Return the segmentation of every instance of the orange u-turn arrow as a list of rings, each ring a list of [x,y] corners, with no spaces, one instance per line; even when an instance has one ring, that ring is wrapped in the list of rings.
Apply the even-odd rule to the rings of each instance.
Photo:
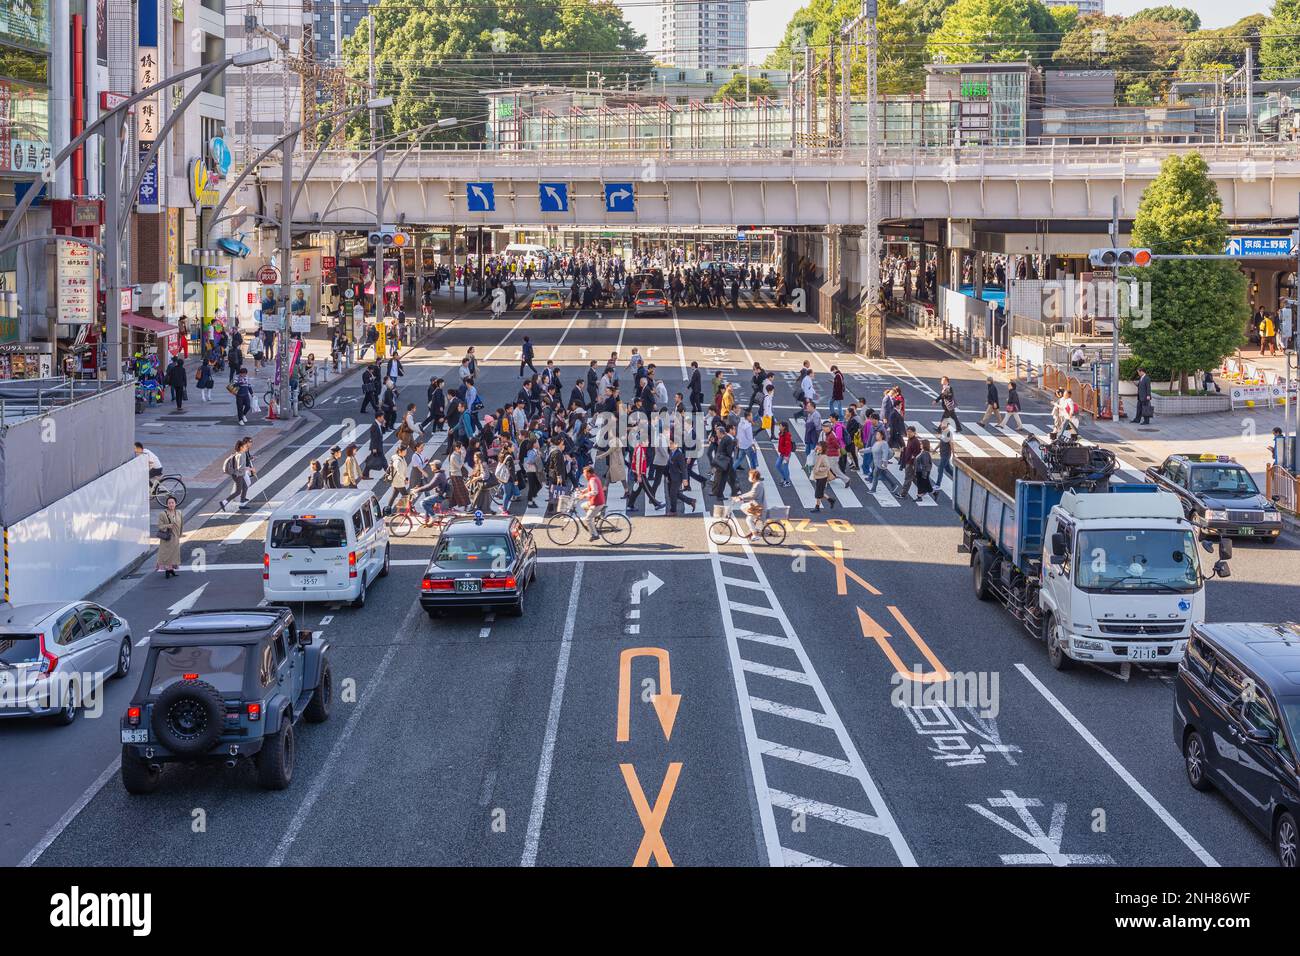
[[[923,683],[941,683],[949,680],[951,675],[897,607],[890,605],[888,610],[912,641],[934,670],[926,673],[918,673],[908,669],[889,643],[890,635],[886,630],[861,608],[856,608],[863,637],[874,639],[896,670],[903,678]]]
[[[634,658],[644,656],[657,658],[659,665],[659,692],[651,697],[651,702],[655,709],[666,739],[670,739],[682,696],[672,692],[669,652],[664,648],[626,648],[620,654],[617,729],[616,740],[621,743],[630,740],[630,699],[631,663]]]

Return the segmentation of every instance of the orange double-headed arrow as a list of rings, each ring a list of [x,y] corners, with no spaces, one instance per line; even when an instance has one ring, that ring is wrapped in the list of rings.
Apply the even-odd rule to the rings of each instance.
[[[923,683],[943,683],[950,679],[951,675],[897,607],[890,605],[888,610],[917,648],[934,669],[926,673],[918,673],[908,669],[895,651],[890,642],[891,635],[866,612],[859,607],[857,611],[863,637],[874,639],[896,670],[903,678]]]
[[[681,695],[672,693],[669,651],[665,649],[645,647],[624,649],[620,656],[617,725],[616,741],[627,742],[630,738],[630,689],[632,660],[637,657],[656,657],[659,664],[658,693],[652,695],[651,699],[666,739],[670,739],[675,720],[681,701]]]

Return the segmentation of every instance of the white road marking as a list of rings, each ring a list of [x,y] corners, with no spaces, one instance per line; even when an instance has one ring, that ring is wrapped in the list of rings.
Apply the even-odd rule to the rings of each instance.
[[[685,357],[678,314],[674,305],[672,308],[673,325],[679,356],[679,361],[682,371],[682,381],[685,382],[689,381],[690,373],[689,367]]]
[[[618,338],[615,350],[619,357],[621,363],[622,346],[627,319],[628,313],[626,309],[622,313]]]
[[[765,755],[852,777],[854,771],[849,763],[841,759],[779,744],[764,740],[759,740],[759,747]]]
[[[19,862],[18,867],[29,867],[35,864],[49,847],[56,840],[113,776],[117,775],[120,769],[120,755],[90,784],[77,800],[42,837],[40,841]]]
[[[1102,759],[1182,842],[1204,865],[1215,867],[1220,866],[1215,859],[1168,811],[1110,752],[1023,663],[1016,663],[1016,668],[1045,699]]]
[[[553,349],[549,357],[550,360],[554,360],[557,356],[563,344],[574,324],[578,316],[578,312],[575,312]]]
[[[521,865],[527,867],[536,866],[544,814],[558,733],[558,727],[575,628],[579,596],[583,574],[583,566],[580,562],[575,568],[556,669],[529,819]]]
[[[264,474],[259,473],[257,478],[246,491],[250,502],[258,495],[264,495],[274,482],[291,469],[296,462],[327,441],[343,428],[342,423],[328,426],[308,441],[293,454],[283,458],[272,468]],[[217,514],[227,513],[218,509]]]

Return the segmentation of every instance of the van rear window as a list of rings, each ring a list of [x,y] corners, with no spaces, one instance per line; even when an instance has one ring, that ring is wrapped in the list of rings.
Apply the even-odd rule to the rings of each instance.
[[[35,635],[0,635],[0,663],[12,665],[38,662],[40,658],[40,644],[39,637]]]
[[[310,549],[331,548],[342,548],[346,546],[347,540],[344,522],[342,518],[314,519],[299,518],[275,520],[272,525],[271,546],[275,548],[306,548]]]

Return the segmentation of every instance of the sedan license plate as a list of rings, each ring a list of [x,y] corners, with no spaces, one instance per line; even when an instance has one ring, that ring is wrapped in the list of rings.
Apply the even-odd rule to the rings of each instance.
[[[149,733],[147,729],[123,729],[121,732],[121,742],[124,744],[143,744],[149,742]]]
[[[1158,659],[1158,649],[1154,647],[1130,646],[1128,650],[1128,656],[1130,660],[1137,660],[1141,661],[1154,660]]]
[[[458,580],[456,583],[456,591],[463,593],[477,593],[481,591],[481,582],[477,579],[473,580]]]
[[[1255,529],[1252,527],[1243,527],[1238,529],[1238,534],[1244,536],[1251,536],[1255,534]]]

